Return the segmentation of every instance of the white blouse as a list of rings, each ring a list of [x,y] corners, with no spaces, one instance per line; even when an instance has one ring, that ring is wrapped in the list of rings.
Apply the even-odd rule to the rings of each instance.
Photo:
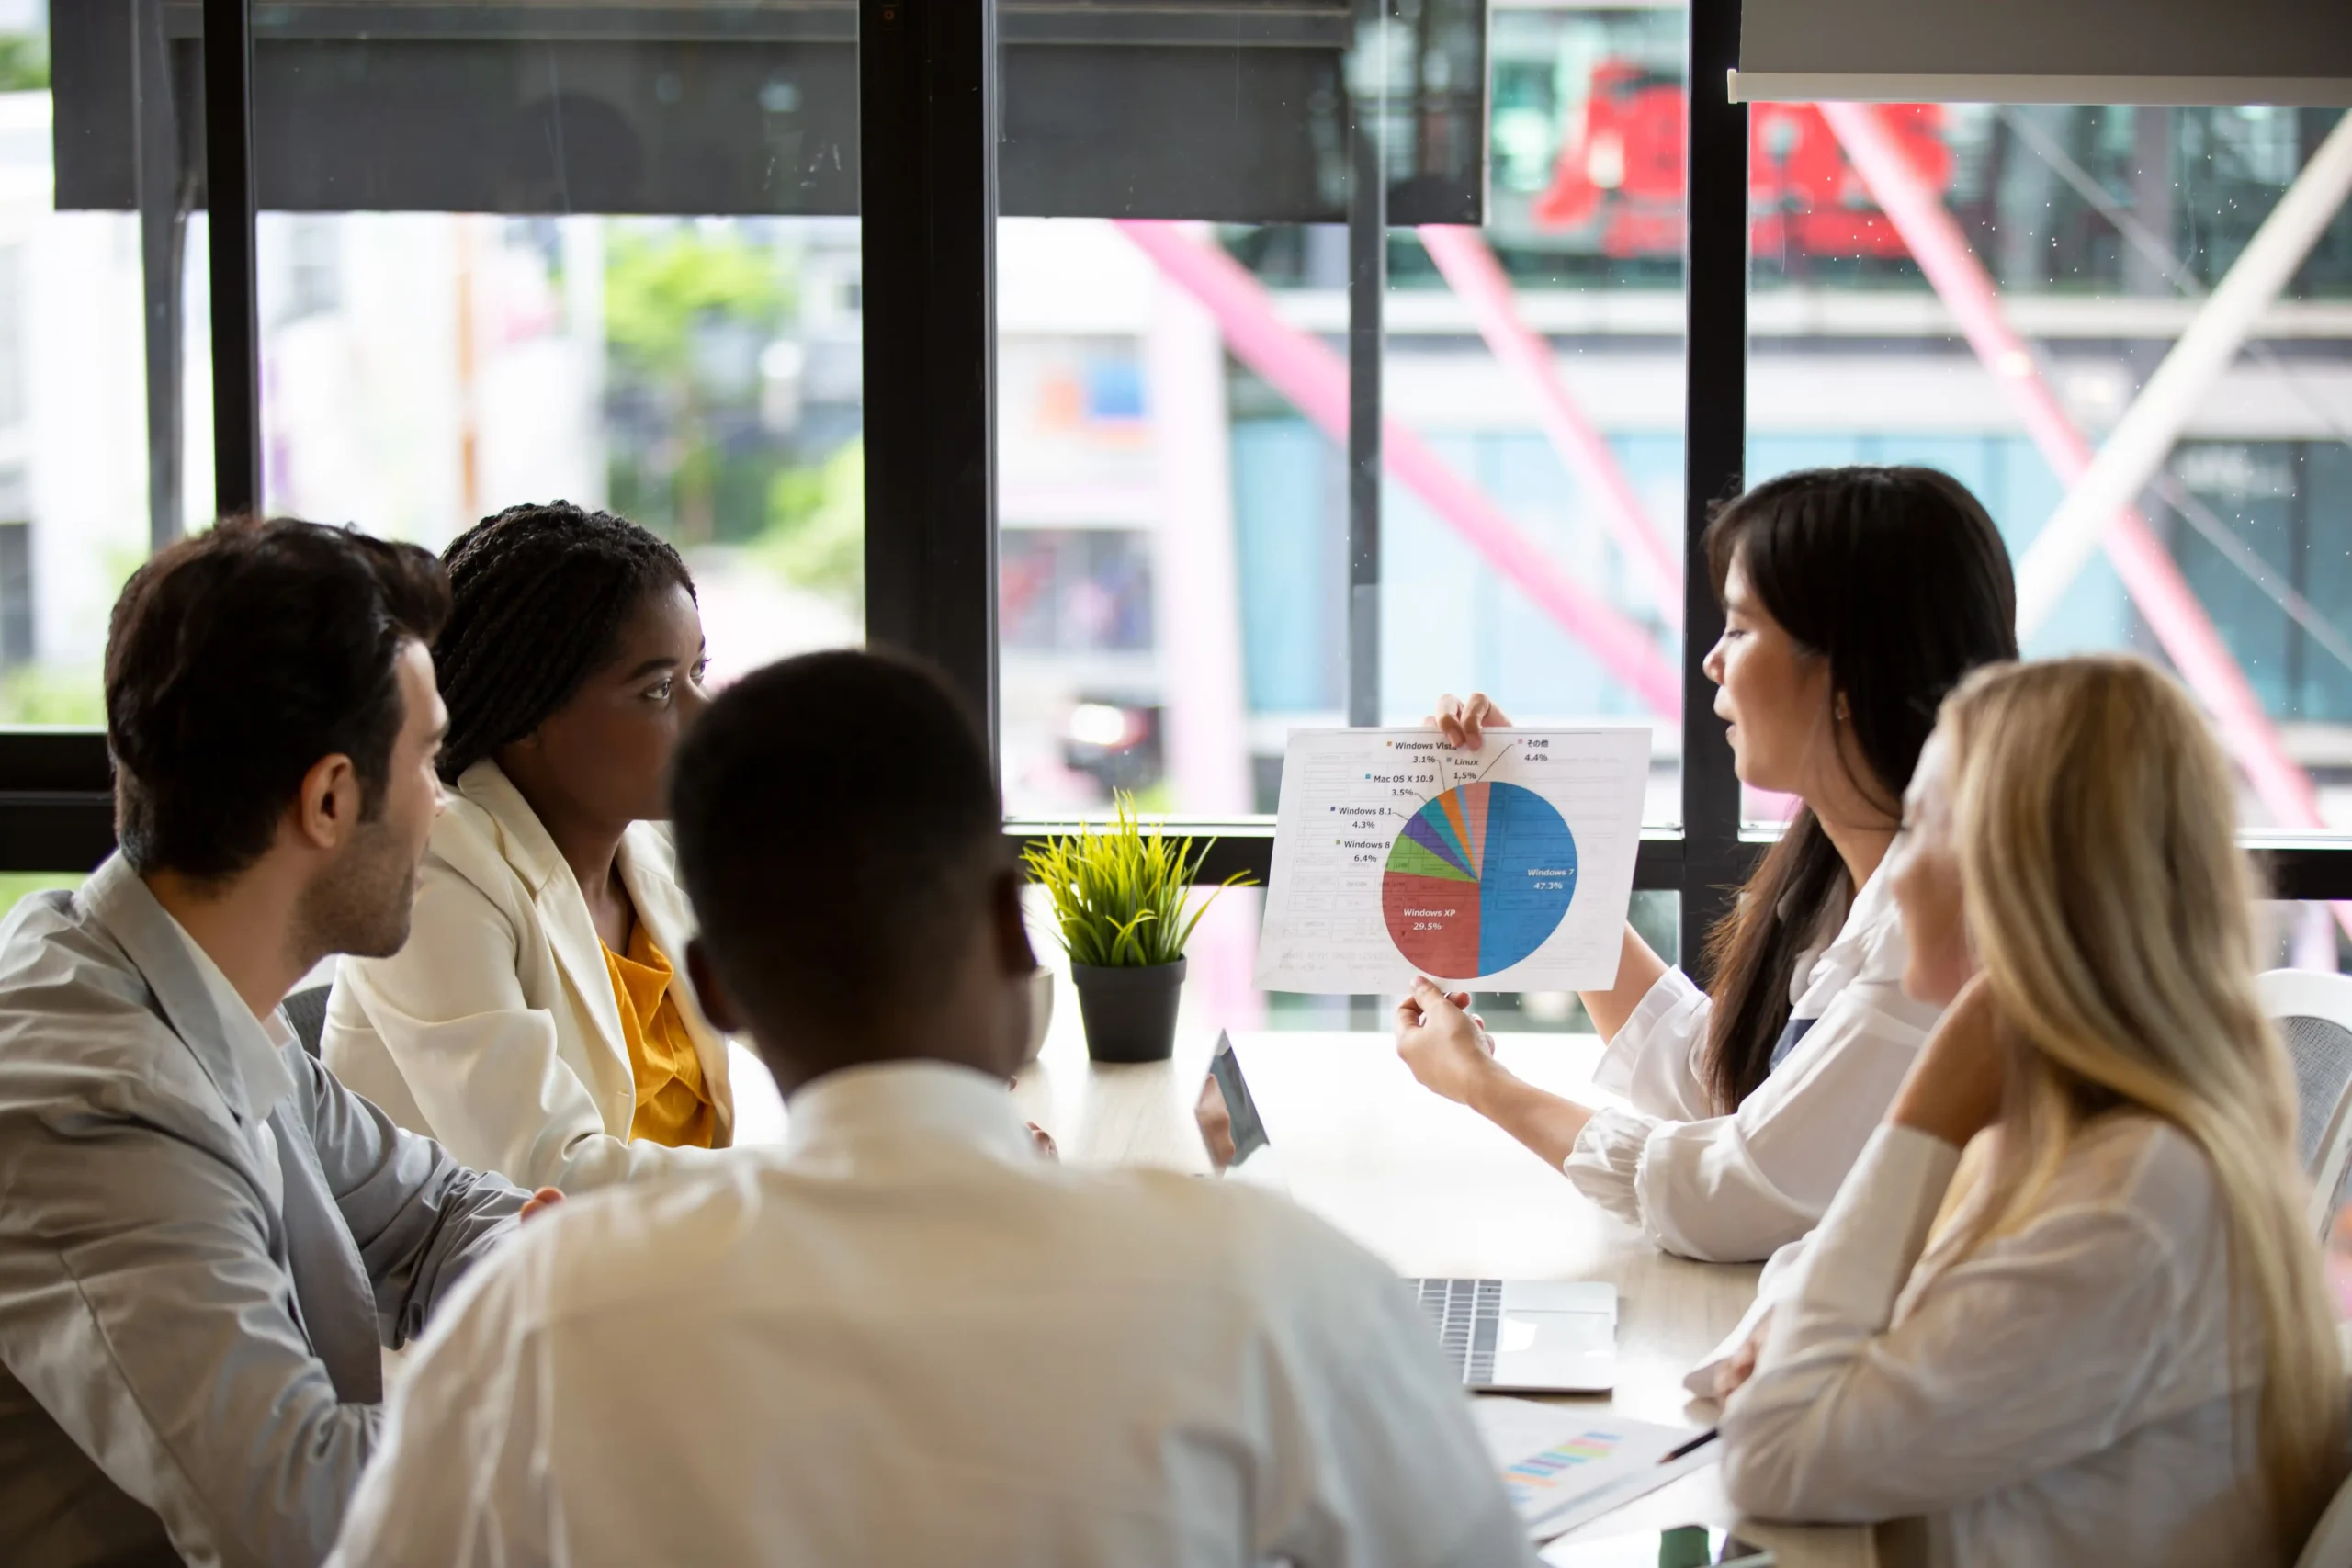
[[[1766,1333],[1753,1377],[1728,1400],[1722,1418],[1724,1482],[1732,1502],[1758,1517],[1855,1522],[1914,1518],[1908,1530],[1885,1533],[1902,1562],[2031,1568],[2108,1562],[2153,1568],[2222,1563],[2252,1568],[2285,1561],[2270,1545],[2270,1507],[2253,1458],[2262,1350],[2258,1318],[2242,1303],[2232,1332],[2225,1214],[2203,1153],[2173,1127],[2143,1115],[2121,1114],[2091,1125],[2065,1156],[2037,1213],[2025,1225],[1960,1258],[1921,1248],[1960,1157],[1951,1144],[1905,1126],[1879,1129],[1812,1242]]]
[[[1793,1046],[1734,1115],[1713,1114],[1701,1066],[1712,1000],[1678,970],[1668,969],[1611,1042],[1594,1078],[1598,1087],[1628,1099],[1632,1110],[1601,1110],[1584,1128],[1563,1168],[1576,1187],[1668,1251],[1703,1261],[1753,1261],[1814,1227],[1892,1100],[1941,1010],[1905,997],[1900,983],[1908,954],[1889,880],[1874,874],[1857,896],[1834,940],[1799,960],[1792,985]]]
[[[571,1193],[713,1161],[712,1152],[630,1140],[637,1082],[602,942],[573,874],[531,807],[492,760],[468,768],[433,826],[407,943],[391,957],[343,961],[329,1000],[320,1055],[331,1072],[407,1129],[434,1138],[469,1167],[495,1171],[524,1186],[555,1185]],[[695,927],[666,825],[641,821],[627,829],[616,863],[634,908],[659,948],[680,971]],[[673,990],[714,1103],[720,1147],[732,1141],[734,1055],[755,1079],[767,1077],[752,1057],[713,1030],[682,981]]]

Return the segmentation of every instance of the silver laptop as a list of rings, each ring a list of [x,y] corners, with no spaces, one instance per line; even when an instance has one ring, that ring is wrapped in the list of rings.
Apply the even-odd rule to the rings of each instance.
[[[1419,1278],[1408,1281],[1433,1323],[1448,1358],[1459,1365],[1465,1386],[1478,1393],[1607,1393],[1614,1387],[1617,1292],[1610,1283]],[[1212,1167],[1219,1176],[1288,1190],[1229,1038],[1221,1033],[1194,1110]]]

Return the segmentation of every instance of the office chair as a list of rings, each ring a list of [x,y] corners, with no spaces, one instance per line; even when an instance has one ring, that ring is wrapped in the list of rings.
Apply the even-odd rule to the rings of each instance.
[[[283,1001],[282,1008],[290,1025],[306,1052],[316,1059],[319,1055],[331,986],[319,986],[289,993]]]
[[[2264,1011],[2276,1024],[2294,1068],[2298,1106],[2298,1154],[2312,1185],[2310,1215],[2313,1233],[2324,1239],[2346,1185],[2347,1167],[2352,1167],[2352,976],[2315,971],[2283,969],[2259,975],[2256,985]]]

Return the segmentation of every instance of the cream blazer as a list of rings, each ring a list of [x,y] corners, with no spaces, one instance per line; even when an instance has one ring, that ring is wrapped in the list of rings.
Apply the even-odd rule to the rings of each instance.
[[[329,1003],[320,1053],[329,1070],[405,1127],[438,1140],[464,1166],[499,1172],[526,1188],[549,1184],[572,1192],[710,1160],[707,1152],[629,1141],[636,1087],[601,942],[575,878],[534,811],[493,761],[482,760],[463,773],[432,832],[408,942],[390,959],[343,959]],[[667,825],[639,822],[626,832],[618,867],[639,919],[679,973],[674,993],[716,1110],[715,1147],[731,1143],[734,1120],[727,1042],[703,1017],[684,977],[685,946],[695,927],[677,877]]]

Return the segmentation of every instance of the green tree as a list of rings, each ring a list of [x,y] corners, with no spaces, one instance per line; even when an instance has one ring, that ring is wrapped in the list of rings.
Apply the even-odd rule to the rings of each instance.
[[[103,726],[105,717],[101,674],[96,667],[59,669],[41,665],[23,665],[0,675],[0,725]]]
[[[854,609],[863,608],[864,453],[862,438],[847,442],[821,464],[782,469],[769,485],[768,522],[754,548],[754,557],[786,581],[842,601]]]
[[[0,34],[0,92],[46,91],[51,86],[47,36],[40,33]]]
[[[709,346],[741,343],[752,353],[770,337],[793,305],[793,283],[775,253],[751,243],[732,231],[682,224],[657,231],[620,229],[608,250],[605,282],[606,331],[618,378],[640,382],[672,425],[671,439],[655,449],[653,474],[642,491],[650,502],[664,479],[676,535],[684,542],[702,542],[713,536],[719,455],[710,424],[714,411],[757,393],[756,377],[739,389],[723,386],[707,361]]]

